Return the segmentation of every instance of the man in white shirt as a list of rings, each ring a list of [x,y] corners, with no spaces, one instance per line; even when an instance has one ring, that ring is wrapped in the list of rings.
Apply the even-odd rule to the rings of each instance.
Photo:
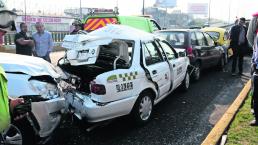
[[[51,33],[47,31],[44,29],[44,25],[40,22],[37,22],[35,26],[37,31],[37,32],[32,35],[33,38],[35,42],[35,48],[34,55],[38,57],[40,57],[44,59],[49,62],[51,62],[50,57],[51,56],[49,56],[53,49],[53,41]]]

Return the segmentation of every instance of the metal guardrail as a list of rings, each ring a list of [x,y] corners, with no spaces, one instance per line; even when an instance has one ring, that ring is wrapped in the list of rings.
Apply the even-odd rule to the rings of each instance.
[[[52,33],[52,37],[54,42],[62,42],[63,38],[64,40],[65,35],[69,34],[69,32],[50,32]],[[13,45],[14,45],[14,39],[15,33],[7,33],[4,37],[3,42],[4,40],[4,46]]]

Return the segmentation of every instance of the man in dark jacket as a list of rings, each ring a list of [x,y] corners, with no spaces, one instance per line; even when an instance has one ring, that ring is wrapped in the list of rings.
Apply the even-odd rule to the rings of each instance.
[[[233,48],[233,55],[232,72],[232,76],[235,76],[236,74],[236,70],[237,60],[238,62],[239,75],[242,75],[243,69],[243,58],[245,53],[246,53],[248,46],[248,42],[246,36],[247,32],[247,28],[245,26],[245,18],[240,18],[238,25],[233,26],[231,30],[230,37],[231,41],[230,44],[230,48]]]
[[[75,35],[79,33],[79,31],[83,30],[83,24],[79,21],[74,21],[72,25],[74,26],[74,30],[69,34],[71,35]]]
[[[32,49],[34,46],[34,41],[28,37],[26,33],[27,33],[28,30],[27,25],[28,24],[22,23],[20,25],[21,32],[20,32],[15,35],[15,39],[14,42],[15,40],[16,50],[16,54],[27,55],[31,56],[32,54]]]

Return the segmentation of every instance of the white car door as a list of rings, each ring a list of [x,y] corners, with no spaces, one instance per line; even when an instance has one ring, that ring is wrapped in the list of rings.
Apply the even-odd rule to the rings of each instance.
[[[146,69],[148,69],[148,70],[153,81],[153,82],[157,84],[159,89],[159,96],[157,97],[160,97],[164,95],[169,92],[171,85],[171,81],[169,65],[164,59],[161,54],[160,50],[158,49],[157,45],[153,40],[152,42],[144,43],[142,44],[144,55],[144,60]]]
[[[184,62],[185,61],[181,60],[185,58],[177,58],[179,57],[175,54],[178,53],[167,43],[169,42],[163,41],[158,41],[161,46],[163,49],[172,67],[172,72],[171,72],[173,76],[173,88],[174,88],[181,84],[181,83],[184,78],[184,74],[185,70],[184,71],[185,65],[184,67]]]

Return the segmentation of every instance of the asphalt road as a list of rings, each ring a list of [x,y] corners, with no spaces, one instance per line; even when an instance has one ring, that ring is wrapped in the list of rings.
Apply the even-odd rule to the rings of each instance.
[[[229,70],[231,63],[230,62],[224,71],[219,71],[215,69],[211,69],[203,71],[200,81],[192,83],[188,92],[184,93],[179,91],[176,91],[170,95],[164,100],[156,106],[155,106],[152,120],[146,125],[142,127],[137,127],[132,124],[127,117],[124,117],[114,120],[108,124],[100,126],[89,132],[86,131],[86,127],[79,123],[73,123],[69,120],[61,124],[60,128],[58,128],[52,142],[49,144],[58,145],[185,145],[197,145],[201,143],[215,124],[235,99],[249,78],[250,63],[250,58],[246,57],[244,63],[244,76],[240,76],[232,77]],[[52,54],[52,59],[56,60],[62,53]]]

